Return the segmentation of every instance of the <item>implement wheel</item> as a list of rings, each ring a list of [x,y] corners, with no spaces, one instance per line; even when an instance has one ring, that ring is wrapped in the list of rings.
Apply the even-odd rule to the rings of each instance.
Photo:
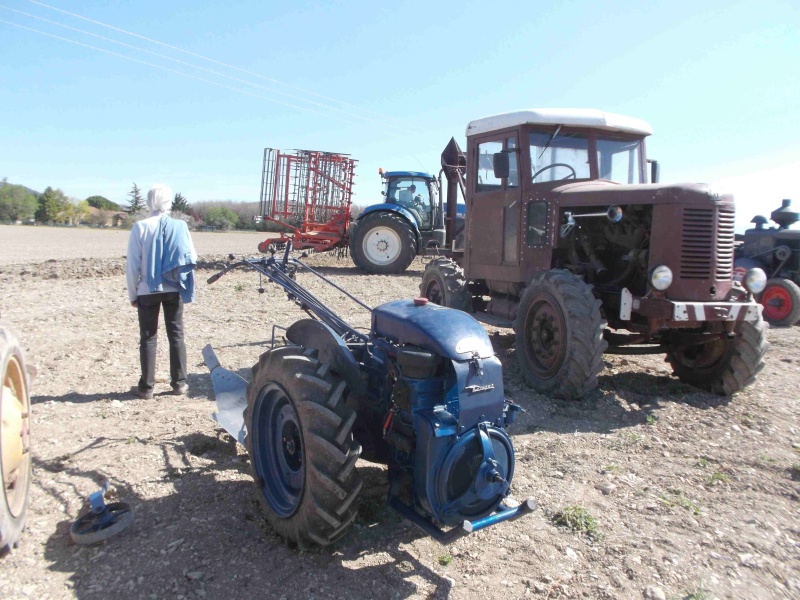
[[[30,431],[30,402],[28,380],[21,348],[10,328],[0,325],[0,374],[2,381],[0,392],[0,471],[2,471],[2,495],[0,495],[0,554],[12,547],[16,546],[25,523],[31,474]]]
[[[668,353],[666,359],[673,368],[673,374],[684,382],[709,392],[721,395],[731,395],[753,382],[758,372],[762,370],[765,364],[764,357],[769,345],[765,338],[769,326],[760,318],[755,322],[741,322],[736,325],[734,339],[721,338],[711,343],[697,345],[681,351],[672,351]]]
[[[534,278],[526,288],[521,298],[514,326],[516,337],[516,351],[520,367],[526,379],[532,387],[542,394],[567,399],[578,399],[597,386],[597,375],[603,366],[602,355],[608,345],[602,336],[606,325],[600,314],[601,301],[594,297],[589,285],[568,271],[554,269],[541,274]]]
[[[462,268],[453,261],[446,258],[441,258],[430,261],[426,266],[420,286],[420,292],[421,296],[438,305],[468,312],[472,312],[472,297],[468,288],[467,282]]]
[[[286,346],[264,353],[253,369],[253,378],[247,389],[248,406],[245,412],[247,435],[245,442],[250,458],[256,491],[271,526],[290,546],[305,548],[329,545],[344,535],[356,516],[355,500],[362,484],[355,465],[362,448],[351,436],[356,414],[345,405],[347,389],[344,381],[329,371],[329,367],[316,359],[316,351],[297,346]]]
[[[415,258],[417,251],[416,236],[410,224],[402,217],[396,213],[383,211],[368,214],[357,222],[350,238],[350,252],[356,266],[370,274],[396,274],[404,272]]]
[[[759,302],[763,305],[763,318],[771,325],[779,327],[792,326],[800,320],[800,288],[793,281],[781,278],[774,278],[769,280],[759,298]]]

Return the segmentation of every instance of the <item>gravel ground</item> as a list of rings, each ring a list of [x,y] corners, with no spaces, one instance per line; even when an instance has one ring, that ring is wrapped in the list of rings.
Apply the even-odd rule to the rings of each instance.
[[[800,363],[797,328],[771,330],[767,366],[754,385],[732,398],[709,395],[675,381],[662,357],[607,357],[599,389],[581,402],[560,402],[529,391],[518,369],[510,330],[487,327],[503,364],[506,393],[528,410],[511,429],[518,462],[511,495],[520,500],[531,495],[542,507],[533,516],[484,530],[443,548],[385,508],[385,468],[361,461],[358,465],[365,483],[354,530],[333,547],[308,553],[288,550],[265,523],[255,498],[246,454],[208,416],[214,409],[210,378],[202,362],[200,348],[212,342],[222,363],[247,378],[276,325],[287,326],[303,315],[272,285],[259,295],[257,275],[236,271],[212,286],[200,285],[198,301],[186,309],[190,393],[186,398],[167,395],[169,379],[165,337],[159,350],[160,381],[154,400],[139,400],[126,393],[138,377],[136,312],[127,303],[123,270],[127,232],[62,228],[0,227],[0,311],[14,325],[37,375],[33,382],[33,474],[28,523],[19,547],[0,562],[1,598],[543,598],[800,598],[800,412],[796,394]],[[87,509],[86,499],[106,477],[113,483],[109,498],[132,503],[137,519],[125,532],[96,547],[75,546],[68,535],[70,523]],[[347,260],[319,254],[309,261],[371,305],[417,294],[423,264],[418,259],[403,276],[368,276],[358,273]],[[265,234],[194,234],[206,278],[227,252],[253,252]],[[368,315],[307,273],[298,278],[354,325],[368,326]],[[557,513],[578,505],[597,521],[593,534],[557,526]]]

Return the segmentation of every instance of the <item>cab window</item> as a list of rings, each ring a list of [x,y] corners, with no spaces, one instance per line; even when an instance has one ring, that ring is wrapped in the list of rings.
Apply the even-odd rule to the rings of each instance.
[[[597,154],[599,178],[624,184],[631,184],[646,183],[642,180],[641,157],[641,140],[632,140],[617,139],[610,137],[597,137]]]
[[[547,203],[541,201],[529,202],[527,206],[526,223],[527,232],[526,241],[528,246],[538,246],[546,244],[547,224]]]
[[[427,181],[423,178],[417,177],[391,179],[387,184],[386,195],[387,202],[397,204],[413,211],[420,224],[427,226],[433,221],[431,212],[433,207]]]
[[[478,145],[478,156],[477,167],[476,192],[497,191],[502,189],[502,180],[494,176],[493,161],[493,154],[503,151],[503,143],[500,141],[492,141],[482,143]]]
[[[560,126],[548,131],[531,131],[529,141],[530,149],[532,182],[536,183],[572,179],[590,179],[589,148],[589,142],[587,134],[577,133],[562,133]]]

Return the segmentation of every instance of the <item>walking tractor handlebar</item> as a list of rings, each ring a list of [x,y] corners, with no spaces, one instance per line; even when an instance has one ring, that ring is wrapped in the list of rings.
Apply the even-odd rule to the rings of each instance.
[[[294,256],[290,240],[281,256],[271,247],[270,256],[233,262],[207,280],[210,285],[237,268],[250,268],[280,286],[311,318],[299,320],[286,329],[287,346],[275,347],[261,355],[250,382],[221,367],[210,345],[202,351],[211,373],[218,409],[213,418],[248,448],[256,489],[269,523],[289,544],[305,548],[329,544],[344,536],[356,515],[361,482],[355,462],[360,458],[387,465],[390,484],[387,504],[444,545],[474,531],[528,514],[537,507],[530,498],[512,507],[507,504],[515,463],[513,444],[505,430],[521,408],[504,397],[501,364],[483,327],[468,314],[429,303],[423,298],[394,301],[372,308]],[[295,280],[299,269],[317,275],[372,314],[369,334],[357,331]]]

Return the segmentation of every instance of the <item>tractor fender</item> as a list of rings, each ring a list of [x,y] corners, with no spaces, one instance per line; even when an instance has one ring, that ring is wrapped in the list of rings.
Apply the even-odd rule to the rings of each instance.
[[[417,220],[411,212],[401,205],[388,203],[381,203],[369,206],[359,215],[357,221],[359,221],[369,214],[382,211],[387,212],[393,212],[402,216],[411,226],[417,241],[417,249],[419,249],[419,244],[421,237]]]
[[[366,391],[359,366],[346,344],[328,325],[313,319],[302,319],[291,325],[286,332],[286,336],[291,344],[298,345],[318,351],[318,359],[322,362],[328,364],[343,377],[352,393],[360,395]]]

